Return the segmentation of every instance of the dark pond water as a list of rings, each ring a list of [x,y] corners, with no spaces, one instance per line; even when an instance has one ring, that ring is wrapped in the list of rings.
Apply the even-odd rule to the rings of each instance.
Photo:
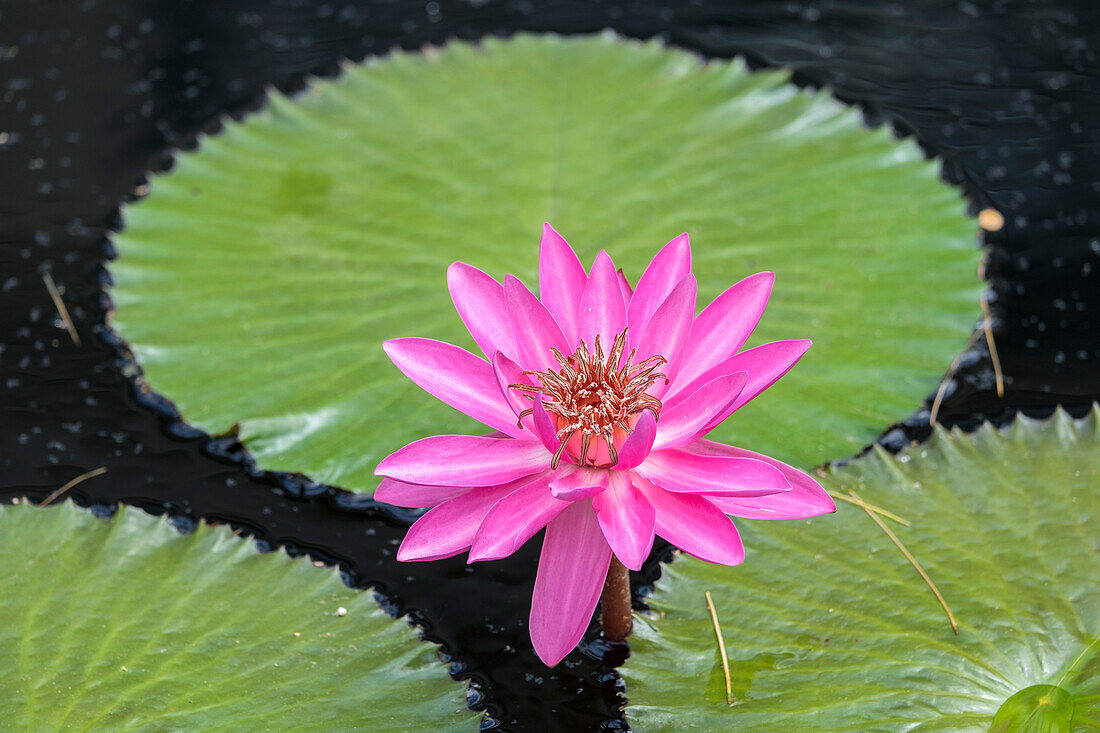
[[[197,132],[216,130],[219,118],[256,108],[266,84],[295,90],[309,74],[334,74],[339,60],[460,38],[528,31],[584,33],[610,28],[634,37],[656,37],[711,57],[745,56],[755,65],[792,67],[798,84],[832,87],[841,99],[862,106],[872,124],[888,124],[946,160],[946,177],[962,186],[976,209],[992,206],[1004,213],[1006,226],[988,238],[995,334],[1007,381],[1005,398],[997,397],[983,340],[963,356],[939,413],[941,422],[974,428],[984,418],[1003,423],[1019,410],[1042,416],[1061,403],[1079,414],[1100,395],[1100,286],[1100,82],[1096,55],[1100,14],[1091,3],[921,2],[614,3],[509,1],[372,3],[347,0],[74,2],[10,1],[0,6],[0,495],[41,497],[85,470],[104,464],[109,472],[72,490],[74,499],[106,513],[119,500],[170,516],[183,531],[200,518],[232,523],[255,534],[266,547],[281,546],[341,565],[353,586],[375,585],[393,613],[410,612],[431,639],[443,643],[454,676],[471,679],[470,705],[490,712],[485,726],[511,730],[623,729],[621,681],[600,659],[605,649],[590,642],[554,670],[544,668],[531,652],[525,627],[538,542],[505,561],[468,566],[461,560],[399,566],[392,557],[410,517],[304,478],[257,471],[233,439],[214,439],[181,423],[169,403],[137,386],[138,369],[105,327],[108,232],[119,225],[118,208],[151,171],[169,166],[171,150],[191,144]],[[893,448],[927,435],[928,403],[902,424],[884,427],[883,442]],[[63,290],[82,344],[78,348],[61,327],[42,279],[47,272]],[[661,547],[634,583],[641,592],[659,576]]]

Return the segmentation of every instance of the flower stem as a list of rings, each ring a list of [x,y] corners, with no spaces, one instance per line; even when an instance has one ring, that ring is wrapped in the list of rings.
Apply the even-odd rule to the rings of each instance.
[[[621,643],[631,633],[633,622],[631,602],[631,593],[628,570],[616,557],[612,556],[601,599],[601,615],[600,619],[605,640]]]

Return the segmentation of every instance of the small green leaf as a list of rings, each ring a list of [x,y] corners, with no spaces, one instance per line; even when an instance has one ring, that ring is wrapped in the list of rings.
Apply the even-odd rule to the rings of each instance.
[[[190,535],[180,535],[163,520],[125,506],[109,521],[67,503],[48,508],[21,505],[0,507],[0,657],[0,727],[11,730],[394,731],[476,731],[478,716],[465,707],[463,686],[450,680],[432,645],[418,641],[412,628],[382,612],[370,594],[346,588],[335,569],[320,569],[280,552],[260,554],[252,542],[234,537],[228,528],[202,525]]]
[[[1100,515],[1100,408],[1077,423],[1061,412],[1045,423],[1021,417],[1004,433],[987,426],[972,435],[939,430],[930,441],[893,457],[878,450],[828,474],[822,483],[833,492],[855,495],[910,522],[909,527],[883,519],[931,577],[960,623],[957,637],[929,586],[863,509],[840,501],[837,514],[803,521],[770,522],[738,520],[749,555],[744,565],[734,568],[711,565],[684,555],[666,568],[651,602],[653,613],[640,619],[624,674],[627,681],[627,719],[640,731],[681,730],[689,719],[697,731],[889,731],[962,733],[1100,730],[1100,564],[1095,527]],[[717,642],[703,595],[709,590],[714,598],[729,658],[734,705],[727,707]]]
[[[1063,689],[1052,685],[1034,685],[1018,692],[1008,699],[996,713],[988,733],[1073,733],[1072,721],[1075,705],[1074,697]]]
[[[500,277],[512,271],[534,287],[541,222],[550,221],[576,246],[587,264],[604,247],[634,280],[658,248],[684,230],[692,236],[701,305],[748,274],[770,269],[778,274],[772,302],[752,341],[811,338],[816,343],[793,373],[717,431],[714,436],[806,466],[857,452],[890,423],[908,416],[933,390],[978,316],[975,233],[957,191],[939,182],[939,164],[925,160],[916,143],[863,127],[860,114],[821,92],[799,91],[784,72],[750,72],[741,61],[706,63],[682,51],[608,38],[520,37],[473,46],[457,42],[429,55],[401,53],[347,71],[339,81],[321,81],[292,102],[274,93],[267,109],[201,143],[198,153],[181,155],[176,170],[153,181],[151,196],[128,209],[112,270],[118,330],[131,342],[152,386],[176,402],[186,420],[216,434],[239,422],[242,438],[264,468],[306,472],[317,480],[362,491],[374,490],[376,461],[411,441],[431,434],[485,432],[483,428],[420,391],[391,366],[380,342],[399,335],[431,337],[473,347],[447,296],[445,270],[452,261],[463,260]]]

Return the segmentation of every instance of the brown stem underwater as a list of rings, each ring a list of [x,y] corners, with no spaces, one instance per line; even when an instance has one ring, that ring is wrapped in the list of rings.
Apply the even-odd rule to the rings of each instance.
[[[618,642],[623,641],[632,632],[633,618],[631,603],[631,593],[628,569],[613,555],[601,597],[601,622],[604,638],[609,641]]]

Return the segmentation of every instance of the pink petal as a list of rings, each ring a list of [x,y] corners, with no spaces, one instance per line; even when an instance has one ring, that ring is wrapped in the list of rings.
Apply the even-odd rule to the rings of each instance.
[[[744,549],[734,523],[707,499],[700,496],[667,492],[645,481],[640,481],[635,484],[656,510],[655,532],[680,549],[705,561],[727,565],[737,565],[744,561]]]
[[[664,356],[667,364],[658,370],[673,381],[692,331],[695,314],[697,285],[694,276],[689,274],[680,281],[661,305],[655,311],[644,330],[637,334],[637,340],[628,338],[628,349],[637,348],[639,361],[654,355]],[[663,380],[659,380],[648,392],[659,399],[668,388]]]
[[[633,290],[621,267],[617,272],[619,285],[625,306],[629,307],[629,303],[632,297]]]
[[[557,499],[551,493],[548,483],[550,473],[538,476],[510,493],[495,504],[484,518],[471,547],[468,562],[495,560],[508,556],[517,550],[531,537],[569,506],[569,502]]]
[[[514,437],[523,437],[515,419],[515,414],[508,403],[501,395],[493,368],[489,363],[465,350],[444,342],[421,338],[400,338],[383,342],[383,349],[398,369],[424,390],[456,409],[486,425]]]
[[[581,298],[578,331],[578,338],[585,341],[591,350],[595,351],[595,338],[598,334],[605,353],[609,350],[614,338],[627,327],[626,308],[623,302],[614,264],[606,252],[601,250],[595,259],[589,279]]]
[[[574,250],[566,241],[549,223],[544,223],[541,242],[539,264],[539,283],[540,299],[557,322],[567,340],[572,344],[577,341],[578,312],[582,294],[588,278]]]
[[[495,503],[514,489],[511,485],[475,488],[460,496],[444,502],[427,512],[410,527],[397,553],[398,561],[425,561],[441,559],[459,554],[470,547],[484,518]]]
[[[536,397],[532,405],[533,412],[532,417],[532,429],[544,446],[552,455],[557,453],[561,443],[557,436],[556,430],[553,421],[545,409],[541,394]],[[568,461],[569,457],[563,453],[563,458]]]
[[[630,301],[628,312],[628,321],[632,331],[641,332],[648,324],[649,320],[681,280],[691,272],[691,256],[689,236],[685,233],[674,238],[657,253],[641,277]]]
[[[534,378],[530,375],[524,374],[521,367],[501,352],[497,351],[492,355],[492,367],[497,385],[500,393],[512,410],[514,418],[518,418],[519,414],[531,406],[530,401],[523,397],[522,393],[509,387],[513,384],[536,384]],[[513,418],[513,425],[518,421]]]
[[[375,474],[404,482],[440,486],[481,486],[502,484],[541,471],[548,467],[550,457],[539,441],[507,438],[455,435],[444,435],[425,438],[407,445],[383,459],[375,469]]]
[[[461,262],[455,262],[448,268],[447,275],[448,287],[457,311],[474,340],[487,357],[491,357],[494,352],[501,351],[515,356],[516,351],[502,287],[497,281],[483,271]]]
[[[610,562],[611,552],[589,501],[573,503],[548,525],[535,582],[529,626],[533,646],[540,659],[549,666],[555,666],[578,644],[589,624],[600,596]]]
[[[609,471],[579,467],[571,472],[562,474],[551,481],[549,485],[552,493],[556,498],[565,501],[575,501],[591,497],[601,493],[608,487]]]
[[[431,507],[470,491],[470,487],[445,487],[406,483],[384,478],[380,483],[372,496],[375,500],[397,506],[414,508]]]
[[[645,462],[633,471],[668,491],[680,493],[709,494],[723,496],[762,496],[790,490],[790,486],[781,470],[767,462],[756,458],[703,455],[675,448],[652,451]]]
[[[506,274],[503,287],[511,328],[516,345],[515,360],[526,369],[538,370],[559,366],[550,349],[555,347],[567,355],[575,349],[569,347],[556,321],[545,307],[519,279]]]
[[[539,439],[551,454],[555,453],[560,445],[554,424],[545,409],[541,394],[532,395],[537,399],[529,399],[517,390],[511,389],[510,384],[537,384],[536,380],[530,375],[523,373],[522,369],[511,360],[498,352],[493,357],[493,369],[500,389],[506,396],[516,416],[530,408],[534,412],[523,419],[523,425],[530,433]]]
[[[657,433],[657,425],[651,412],[644,410],[632,431],[618,451],[618,462],[614,465],[615,470],[628,470],[640,465],[648,456],[653,446]]]
[[[769,299],[775,275],[769,271],[749,276],[729,288],[704,309],[695,320],[689,342],[677,378],[678,383],[689,384],[709,369],[735,354],[749,337],[763,313]]]
[[[736,400],[746,384],[747,375],[743,372],[718,377],[704,384],[685,397],[666,400],[653,448],[677,447],[688,444],[706,432],[717,416],[729,414],[725,409]]]
[[[652,549],[656,512],[652,504],[631,484],[628,473],[611,470],[608,490],[593,498],[592,503],[604,535],[614,554],[630,570],[640,570]]]
[[[776,342],[752,349],[737,355],[723,363],[736,368],[749,370],[750,379],[738,397],[719,411],[701,433],[700,437],[715,428],[735,411],[776,382],[792,367],[812,343],[808,340]],[[782,348],[765,349],[777,344]],[[774,359],[777,354],[788,358]],[[789,344],[792,348],[784,349]]]
[[[761,345],[734,355],[703,373],[689,385],[681,382],[673,386],[665,398],[666,403],[672,400],[676,394],[683,394],[719,376],[736,372],[747,372],[748,378],[745,388],[730,407],[727,416],[754,398],[784,376],[800,359],[812,345],[812,341],[805,339],[772,342]]]
[[[727,514],[754,519],[795,519],[812,517],[835,512],[836,508],[834,501],[815,479],[809,475],[775,459],[743,449],[707,440],[699,440],[684,449],[699,455],[750,458],[767,462],[782,471],[791,487],[790,491],[759,498],[743,497],[709,497],[710,502]]]

